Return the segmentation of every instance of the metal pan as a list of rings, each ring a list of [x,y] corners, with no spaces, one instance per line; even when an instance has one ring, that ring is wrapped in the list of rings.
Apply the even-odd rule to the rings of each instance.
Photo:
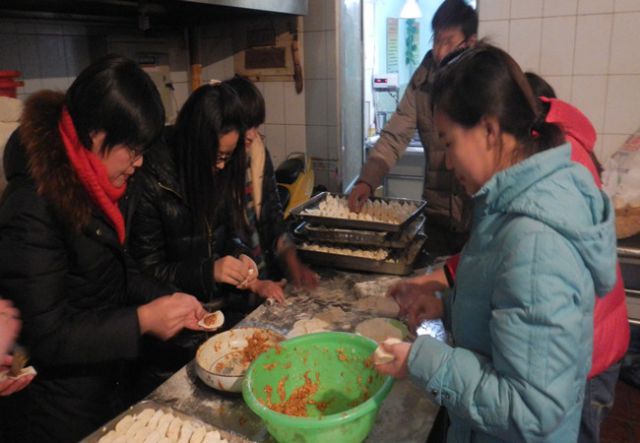
[[[412,242],[418,233],[422,231],[426,217],[421,214],[407,226],[404,231],[397,233],[390,233],[382,231],[357,230],[337,228],[332,228],[305,222],[300,223],[294,230],[294,235],[313,242],[347,244],[388,248],[407,248]]]
[[[123,418],[127,415],[137,415],[145,409],[161,410],[166,413],[170,413],[184,421],[188,421],[203,427],[208,431],[218,431],[222,437],[231,443],[250,443],[250,441],[233,433],[217,428],[198,419],[176,410],[170,407],[151,400],[143,400],[123,412],[103,426],[82,440],[81,443],[96,443],[106,434],[110,431],[115,429],[115,425]]]
[[[391,262],[336,254],[305,250],[301,248],[297,251],[306,262],[326,267],[353,270],[384,274],[403,275],[407,275],[413,272],[413,265],[418,253],[426,240],[425,236],[420,235],[416,238],[409,251],[402,255],[395,255],[397,261]]]
[[[303,213],[307,209],[315,209],[329,195],[333,195],[337,197],[347,197],[346,195],[340,194],[332,194],[327,192],[323,192],[315,196],[309,200],[293,209],[291,212],[294,216],[306,221],[329,227],[394,232],[401,232],[411,220],[415,219],[424,209],[426,205],[425,201],[396,198],[385,198],[371,197],[370,200],[375,201],[377,200],[389,202],[394,201],[416,204],[417,209],[399,224],[377,222],[315,216]]]

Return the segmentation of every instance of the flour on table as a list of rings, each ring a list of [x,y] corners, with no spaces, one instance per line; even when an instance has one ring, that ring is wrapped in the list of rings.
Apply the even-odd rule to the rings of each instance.
[[[331,307],[316,315],[315,318],[323,321],[329,323],[341,323],[345,321],[347,315],[344,310],[339,307]]]
[[[382,277],[375,280],[364,281],[355,283],[354,290],[356,297],[360,298],[372,296],[384,297],[391,286],[392,286],[403,279],[396,277]]]
[[[389,297],[370,296],[360,299],[354,303],[354,307],[359,310],[368,312],[374,315],[389,317],[397,317],[400,309],[398,304],[393,298]]]
[[[370,338],[379,343],[384,341],[389,338],[393,338],[401,340],[403,339],[403,334],[401,330],[390,323],[388,318],[374,318],[372,319],[366,320],[358,324],[355,329],[355,332],[363,336]]]

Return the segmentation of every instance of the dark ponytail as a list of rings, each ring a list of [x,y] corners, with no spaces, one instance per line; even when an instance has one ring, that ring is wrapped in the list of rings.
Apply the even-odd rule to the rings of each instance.
[[[468,49],[450,60],[439,71],[435,78],[431,96],[433,108],[445,113],[455,122],[467,128],[475,127],[484,116],[493,116],[498,119],[501,130],[514,136],[518,143],[519,147],[515,154],[520,159],[528,157],[536,153],[559,145],[564,142],[564,135],[559,127],[544,120],[546,115],[518,64],[504,51],[491,45],[481,42],[473,48]]]

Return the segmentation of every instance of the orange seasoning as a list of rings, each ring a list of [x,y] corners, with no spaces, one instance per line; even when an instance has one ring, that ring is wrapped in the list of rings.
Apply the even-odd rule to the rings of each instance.
[[[258,356],[272,347],[273,347],[273,343],[269,341],[270,337],[262,331],[257,331],[247,338],[248,345],[242,350],[242,361],[244,364],[248,364],[254,361]]]
[[[308,377],[309,371],[304,374],[305,381],[303,385],[298,387],[293,390],[289,398],[279,403],[272,403],[269,394],[266,400],[266,406],[277,412],[292,416],[307,417],[307,406],[319,404],[312,398],[319,388],[319,374],[316,372],[316,384]],[[280,392],[280,385],[284,391],[284,386],[287,376],[286,376],[279,382],[278,388],[279,394],[283,400],[283,392]],[[326,408],[324,401],[320,406]]]
[[[285,384],[288,378],[289,377],[285,376],[279,381],[278,386],[278,388],[277,388],[280,399],[281,403],[282,402],[286,399],[286,395]]]

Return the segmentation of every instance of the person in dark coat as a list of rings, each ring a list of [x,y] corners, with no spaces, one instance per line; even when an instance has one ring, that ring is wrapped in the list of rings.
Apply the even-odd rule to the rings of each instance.
[[[125,381],[120,377],[124,363],[138,356],[141,335],[150,334],[165,340],[184,328],[199,329],[197,322],[205,313],[200,303],[192,296],[181,293],[170,294],[170,288],[139,273],[124,248],[124,221],[116,203],[126,188],[127,180],[142,163],[142,155],[162,131],[164,114],[158,92],[149,77],[133,61],[117,56],[108,56],[93,63],[79,75],[65,94],[51,91],[36,93],[27,101],[19,129],[12,136],[6,148],[4,163],[9,183],[0,203],[0,294],[12,301],[22,314],[23,326],[21,342],[29,351],[31,363],[39,374],[27,389],[0,400],[1,441],[78,441],[124,409],[119,391]]]
[[[290,278],[295,285],[312,288],[318,285],[318,276],[299,260],[294,243],[286,229],[271,156],[258,131],[259,126],[264,123],[266,110],[263,96],[255,85],[247,78],[237,75],[223,82],[232,87],[239,96],[243,111],[246,129],[244,142],[247,156],[247,165],[245,189],[245,214],[247,221],[247,231],[243,240],[251,249],[251,254],[261,271],[259,276],[269,279],[277,280],[285,275]],[[281,292],[281,288],[275,287],[272,289]]]
[[[145,160],[145,164],[135,178],[125,210],[130,221],[129,249],[146,273],[169,285],[193,294],[210,309],[223,309],[226,327],[232,326],[258,305],[248,289],[253,290],[257,275],[249,273],[253,266],[248,245],[243,244],[236,233],[245,229],[243,200],[246,163],[243,140],[244,129],[240,104],[236,93],[225,84],[203,85],[191,95],[180,111],[174,128],[166,130],[164,140]],[[135,377],[140,380],[138,396],[144,395],[193,358],[199,345],[207,335],[186,332],[168,342],[148,339]],[[144,381],[152,382],[143,386]]]
[[[193,294],[201,301],[214,306],[222,306],[225,291],[233,287],[245,287],[258,276],[250,276],[251,263],[240,254],[249,252],[248,247],[241,243],[235,232],[244,229],[243,202],[245,158],[242,135],[244,130],[239,102],[236,94],[227,85],[203,85],[191,95],[179,113],[175,127],[165,131],[164,141],[149,155],[135,180],[126,216],[131,219],[129,242],[131,254],[147,273],[166,283]]]

